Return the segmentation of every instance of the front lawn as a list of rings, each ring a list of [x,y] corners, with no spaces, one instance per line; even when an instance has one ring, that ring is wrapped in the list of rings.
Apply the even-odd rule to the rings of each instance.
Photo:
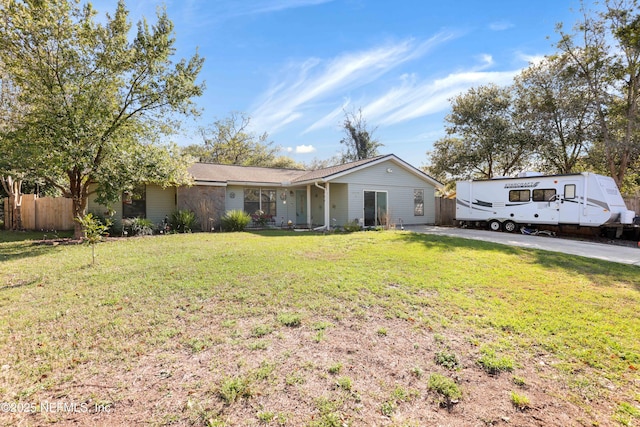
[[[369,232],[323,235],[282,231],[249,233],[208,233],[109,240],[96,246],[96,264],[91,266],[91,249],[81,245],[49,245],[0,235],[0,392],[5,402],[0,409],[0,422],[65,425],[80,424],[357,426],[364,425],[637,425],[640,421],[640,270],[636,267],[467,240],[400,232]]]

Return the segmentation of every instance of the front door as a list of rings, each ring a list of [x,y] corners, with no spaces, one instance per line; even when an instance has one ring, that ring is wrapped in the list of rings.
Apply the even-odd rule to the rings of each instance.
[[[368,226],[387,225],[387,192],[381,191],[364,191],[364,225]]]
[[[307,224],[307,190],[296,190],[296,225],[302,225]]]

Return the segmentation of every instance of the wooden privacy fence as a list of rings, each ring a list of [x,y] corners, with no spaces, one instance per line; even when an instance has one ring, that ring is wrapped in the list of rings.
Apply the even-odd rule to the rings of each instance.
[[[628,197],[624,197],[624,200],[628,209],[636,212],[636,215],[640,215],[640,195],[636,195],[638,196]]]
[[[74,224],[72,204],[72,199],[66,198],[60,198],[44,197],[40,198],[33,194],[26,194],[22,196],[21,210],[22,224],[23,229],[30,230],[70,230],[74,228]],[[4,207],[5,229],[11,229],[13,225],[10,220],[14,217],[8,211],[9,204],[7,197],[4,200]]]
[[[435,224],[448,226],[455,225],[456,207],[456,198],[452,199],[439,197],[435,197]],[[640,196],[629,196],[623,198],[628,209],[636,212],[636,215],[640,215]]]
[[[454,221],[456,213],[456,198],[452,199],[439,197],[435,197],[435,225],[440,225],[449,226],[454,225]]]

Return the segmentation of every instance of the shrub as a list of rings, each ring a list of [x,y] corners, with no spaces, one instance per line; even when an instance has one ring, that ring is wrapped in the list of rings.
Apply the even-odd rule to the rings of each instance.
[[[172,213],[169,220],[170,225],[171,229],[179,233],[190,233],[194,228],[196,224],[197,220],[195,213],[189,210],[177,210]]]
[[[112,215],[95,212],[89,212],[92,216],[94,220],[98,221],[98,223],[105,226],[104,234],[111,233],[116,233],[113,229],[114,221]]]
[[[228,231],[235,232],[244,231],[247,226],[251,220],[251,218],[248,214],[241,210],[231,210],[226,213],[221,219],[223,230]]]
[[[343,229],[347,232],[352,232],[361,231],[362,227],[359,224],[358,220],[355,220],[348,223],[344,224]]]
[[[130,236],[147,235],[153,235],[154,225],[151,220],[144,218],[137,217],[133,218],[123,219],[123,228]]]

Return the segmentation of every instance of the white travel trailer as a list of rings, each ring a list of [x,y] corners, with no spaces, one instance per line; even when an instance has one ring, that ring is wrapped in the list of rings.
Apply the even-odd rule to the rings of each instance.
[[[459,181],[456,185],[456,219],[464,224],[487,223],[491,230],[512,232],[517,230],[519,225],[558,225],[569,224],[579,226],[596,227],[607,225],[633,224],[635,212],[628,210],[613,178],[591,173],[582,173],[544,176],[538,173],[526,172],[515,178],[496,178],[488,180],[479,180]]]

